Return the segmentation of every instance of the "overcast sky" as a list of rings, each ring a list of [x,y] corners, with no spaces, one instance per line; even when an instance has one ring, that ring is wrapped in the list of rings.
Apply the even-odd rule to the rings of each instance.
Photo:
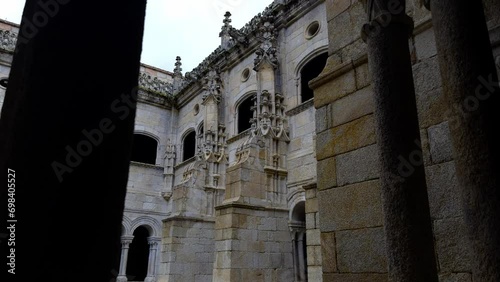
[[[183,73],[190,71],[219,46],[220,42],[218,35],[222,26],[225,12],[230,10],[233,28],[240,28],[254,16],[265,9],[273,0],[166,0],[148,0],[146,15],[144,38],[141,62],[161,68],[169,71],[173,70],[176,56],[181,56]],[[20,23],[25,1],[19,0],[0,0],[0,18],[16,23]]]

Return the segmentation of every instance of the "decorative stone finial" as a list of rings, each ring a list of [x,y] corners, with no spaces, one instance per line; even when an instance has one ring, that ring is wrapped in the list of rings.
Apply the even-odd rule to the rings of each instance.
[[[221,45],[223,49],[227,50],[231,47],[232,43],[230,32],[233,28],[230,24],[232,20],[230,19],[231,15],[232,14],[228,11],[227,11],[224,16],[224,20],[223,21],[224,25],[222,26],[221,31],[218,36],[221,37]]]
[[[233,21],[230,19],[231,15],[232,14],[228,11],[227,11],[224,16],[225,17],[224,21],[223,19],[224,27],[229,27],[231,22]]]
[[[174,73],[175,75],[179,75],[182,76],[182,70],[181,65],[182,65],[181,61],[181,57],[179,56],[177,56],[176,59],[175,67],[174,69]]]

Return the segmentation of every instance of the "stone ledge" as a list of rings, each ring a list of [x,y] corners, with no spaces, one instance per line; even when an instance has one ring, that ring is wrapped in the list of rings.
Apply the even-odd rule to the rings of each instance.
[[[196,156],[194,156],[174,166],[175,171],[176,170],[181,168],[195,161],[196,161]]]
[[[165,222],[176,221],[185,221],[198,222],[215,223],[215,217],[211,216],[212,217],[199,217],[189,216],[185,216],[178,214],[177,214],[170,217],[163,219],[162,222],[167,223]]]
[[[251,129],[250,127],[249,129],[247,129],[242,132],[227,139],[227,144],[230,144],[235,142],[239,140],[244,138],[245,137],[250,135]]]
[[[368,56],[365,54],[358,58],[344,63],[337,67],[330,70],[326,73],[321,73],[318,77],[314,79],[309,82],[309,87],[314,90],[327,83],[347,73],[364,64],[368,63]],[[325,66],[324,70],[328,69]]]
[[[141,167],[150,168],[158,170],[162,170],[164,169],[163,166],[160,166],[152,164],[145,163],[133,161],[130,161],[130,165],[138,166]]]
[[[271,211],[284,212],[288,212],[288,209],[284,208],[273,207],[257,206],[248,204],[246,203],[233,202],[229,203],[224,203],[220,205],[215,207],[215,210],[219,210],[233,208],[238,208],[254,210]]]
[[[314,98],[312,98],[301,104],[291,109],[285,113],[287,116],[291,116],[296,115],[311,108],[314,104]]]

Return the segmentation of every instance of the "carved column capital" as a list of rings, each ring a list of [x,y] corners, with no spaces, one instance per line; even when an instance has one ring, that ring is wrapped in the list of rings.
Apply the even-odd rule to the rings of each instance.
[[[121,236],[121,243],[123,248],[128,248],[130,243],[132,243],[132,241],[134,237],[133,236],[123,235],[125,236]]]

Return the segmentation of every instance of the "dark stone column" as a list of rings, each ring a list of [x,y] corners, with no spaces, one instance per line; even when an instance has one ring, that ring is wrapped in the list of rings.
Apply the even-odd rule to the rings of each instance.
[[[419,128],[408,40],[413,27],[413,22],[405,13],[405,1],[386,0],[374,5],[369,15],[371,21],[363,27],[363,36],[368,45],[368,57],[374,90],[377,143],[380,150],[380,171],[384,217],[384,227],[386,238],[390,281],[437,281],[437,270],[435,262],[432,232],[424,169],[420,144]]]
[[[500,281],[500,222],[499,151],[498,124],[500,105],[500,90],[481,1],[458,0],[431,1],[431,9],[443,85],[443,91],[451,112],[449,119],[457,175],[460,185],[460,192],[463,202],[466,222],[472,244],[473,281]]]
[[[2,215],[6,215],[7,169],[15,170],[16,267],[16,275],[10,275],[8,281],[109,281],[118,274],[119,268],[121,222],[125,196],[135,112],[134,90],[137,86],[146,1],[96,0],[51,0],[47,1],[27,0],[10,76],[0,123],[0,156]],[[1,258],[2,270],[6,272],[5,253],[2,248]],[[0,234],[5,234],[5,221],[2,216]]]

